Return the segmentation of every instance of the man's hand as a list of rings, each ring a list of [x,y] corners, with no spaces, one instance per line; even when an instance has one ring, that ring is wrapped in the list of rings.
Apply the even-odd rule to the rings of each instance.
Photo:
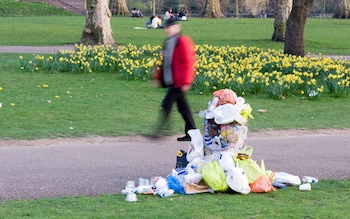
[[[186,92],[190,90],[191,88],[191,84],[187,84],[189,85],[184,85],[181,87],[181,91],[184,92]]]

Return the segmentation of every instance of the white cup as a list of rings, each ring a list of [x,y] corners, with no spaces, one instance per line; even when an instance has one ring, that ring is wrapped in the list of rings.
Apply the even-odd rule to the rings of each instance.
[[[311,189],[311,184],[310,183],[307,183],[299,185],[299,190],[302,191],[310,191]]]
[[[129,193],[128,193],[125,200],[129,202],[136,202],[137,201],[137,197],[135,193],[131,192]]]
[[[0,102],[0,108],[2,108],[2,102]]]
[[[127,181],[126,187],[124,188],[135,188],[135,182],[133,181]]]

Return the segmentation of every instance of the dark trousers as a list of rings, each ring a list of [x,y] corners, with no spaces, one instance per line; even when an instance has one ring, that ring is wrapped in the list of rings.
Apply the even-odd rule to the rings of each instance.
[[[192,113],[184,92],[182,92],[180,88],[178,88],[170,87],[165,97],[162,102],[162,107],[164,115],[164,122],[166,122],[169,118],[174,101],[175,102],[176,102],[178,110],[182,116],[185,122],[185,134],[188,135],[187,131],[191,129],[196,129],[196,126],[193,118]]]

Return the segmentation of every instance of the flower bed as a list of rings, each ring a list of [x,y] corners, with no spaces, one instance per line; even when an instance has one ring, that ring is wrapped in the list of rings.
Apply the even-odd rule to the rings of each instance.
[[[330,94],[336,97],[348,97],[350,90],[350,61],[345,60],[331,59],[326,57],[314,58],[285,55],[282,51],[272,50],[265,51],[256,47],[233,47],[227,46],[197,45],[197,76],[193,88],[198,92],[209,93],[226,88],[234,90],[238,95],[243,96],[247,94],[265,94],[275,99],[282,99],[291,95],[303,95],[309,98],[318,98],[325,94]],[[153,69],[160,56],[161,47],[146,45],[139,47],[131,45],[113,47],[76,45],[76,51],[61,51],[46,56],[36,55],[29,59],[20,57],[20,69],[31,71],[49,70],[51,72],[68,72],[72,73],[111,72],[119,74],[127,80],[149,80]]]

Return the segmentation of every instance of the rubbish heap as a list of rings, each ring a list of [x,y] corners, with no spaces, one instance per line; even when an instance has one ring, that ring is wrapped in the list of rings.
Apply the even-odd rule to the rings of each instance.
[[[236,93],[229,89],[222,89],[213,93],[213,99],[208,103],[208,107],[205,111],[201,111],[199,114],[204,120],[204,131],[202,135],[199,129],[191,130],[187,133],[192,137],[187,151],[179,150],[177,155],[176,166],[166,178],[160,177],[155,177],[150,180],[139,178],[139,187],[135,187],[133,182],[128,182],[126,187],[121,193],[127,195],[126,201],[136,201],[135,193],[159,195],[164,198],[175,193],[182,194],[193,194],[207,192],[225,192],[230,190],[243,194],[247,194],[251,192],[269,192],[274,191],[278,188],[287,188],[287,186],[299,186],[299,190],[311,190],[310,183],[316,183],[317,179],[307,176],[303,177],[303,182],[307,184],[301,184],[300,177],[284,172],[274,172],[270,170],[265,170],[264,162],[262,159],[260,165],[255,161],[251,159],[254,147],[246,145],[248,129],[248,119],[253,119],[251,106],[247,103],[243,97],[237,97]]]

